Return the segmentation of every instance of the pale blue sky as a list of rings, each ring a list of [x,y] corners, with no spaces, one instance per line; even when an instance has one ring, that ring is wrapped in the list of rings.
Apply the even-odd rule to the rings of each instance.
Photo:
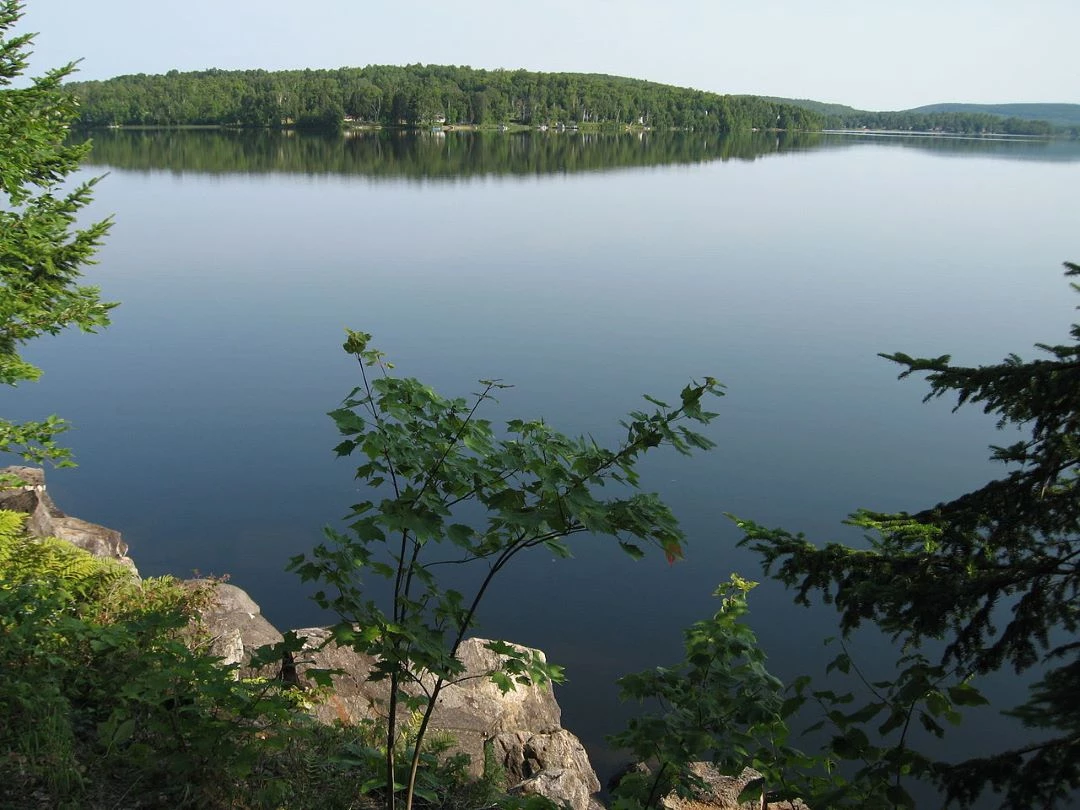
[[[129,73],[216,68],[323,68],[404,63],[466,64],[474,67],[611,73],[720,92],[777,95],[832,101],[870,109],[897,109],[944,101],[998,102],[1047,101],[1080,103],[1080,61],[1075,52],[1080,27],[1080,0],[755,0],[500,0],[451,1],[279,0],[29,0],[21,30],[38,31],[34,71],[83,57],[81,78],[94,79]]]

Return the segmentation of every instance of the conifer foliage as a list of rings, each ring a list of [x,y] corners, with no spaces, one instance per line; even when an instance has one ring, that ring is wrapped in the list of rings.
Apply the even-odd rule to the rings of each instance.
[[[100,300],[98,289],[80,284],[81,271],[92,259],[111,222],[106,219],[83,228],[76,227],[76,217],[90,201],[94,180],[71,187],[64,185],[90,147],[88,143],[75,146],[65,143],[69,124],[77,115],[77,103],[60,85],[74,71],[74,63],[57,68],[23,86],[16,86],[27,68],[33,34],[9,35],[23,8],[13,0],[0,0],[0,384],[12,386],[39,378],[41,371],[22,357],[21,350],[28,341],[45,334],[56,334],[70,325],[89,331],[107,325],[110,305]],[[70,453],[55,444],[55,435],[64,429],[64,423],[53,415],[41,421],[20,423],[0,418],[0,452],[16,452],[28,460],[66,463]]]
[[[1031,743],[1008,745],[997,755],[957,763],[933,762],[919,758],[893,757],[890,763],[906,763],[905,773],[934,781],[950,799],[966,807],[988,787],[1003,794],[1006,807],[1059,807],[1080,784],[1080,545],[1080,324],[1072,325],[1070,343],[1038,346],[1045,356],[1028,362],[1013,354],[997,364],[977,367],[955,366],[948,355],[928,360],[899,353],[882,356],[904,367],[901,377],[924,372],[931,387],[926,399],[955,395],[957,408],[972,403],[998,418],[998,427],[1019,429],[1022,440],[993,450],[992,459],[1007,465],[1008,473],[965,495],[913,514],[856,513],[850,521],[871,533],[871,547],[858,549],[832,543],[820,549],[799,536],[741,521],[745,544],[762,554],[767,570],[797,592],[796,600],[807,604],[815,592],[836,605],[845,634],[865,622],[874,623],[906,648],[897,683],[908,682],[900,701],[874,703],[845,717],[862,723],[888,717],[879,733],[906,727],[916,707],[926,729],[939,736],[945,732],[934,717],[957,721],[954,707],[985,702],[971,686],[982,675],[1007,668],[1037,674],[1025,704],[1007,711],[1031,729]],[[910,655],[930,640],[943,643],[938,663],[932,667],[923,653]],[[890,725],[900,703],[909,707],[898,723]],[[1066,263],[1066,276],[1080,276],[1080,265]]]

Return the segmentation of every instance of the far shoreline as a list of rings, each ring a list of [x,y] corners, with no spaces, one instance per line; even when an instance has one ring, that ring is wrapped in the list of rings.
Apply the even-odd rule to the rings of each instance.
[[[820,134],[839,135],[867,135],[881,137],[905,137],[944,138],[962,140],[982,140],[1027,141],[1036,142],[1069,139],[1066,135],[1042,135],[994,133],[969,133],[914,130],[838,129],[822,129]]]
[[[379,132],[403,132],[444,134],[449,132],[511,134],[534,132],[546,134],[581,134],[604,135],[641,134],[664,131],[689,133],[699,131],[692,128],[666,128],[662,129],[634,124],[603,124],[591,122],[570,125],[474,124],[389,125],[348,122],[339,129],[290,125],[266,126],[236,124],[119,124],[88,126],[72,125],[71,130],[83,132],[120,131],[271,131],[293,134],[335,135],[346,137],[354,135]],[[912,137],[934,139],[1023,142],[1041,142],[1074,140],[1073,136],[1063,133],[1043,135],[995,133],[972,133],[917,130],[871,129],[829,129],[811,130],[770,128],[766,129],[753,128],[744,132],[762,133],[800,132],[825,135],[889,137]],[[741,131],[709,133],[724,137],[741,134]]]

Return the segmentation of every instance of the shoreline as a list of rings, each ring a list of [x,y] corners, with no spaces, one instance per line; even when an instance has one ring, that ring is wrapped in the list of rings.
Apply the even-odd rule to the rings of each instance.
[[[1018,135],[1002,133],[972,133],[914,130],[908,130],[834,129],[822,129],[820,134],[837,135],[866,135],[880,137],[903,137],[942,138],[964,140],[991,140],[1040,142],[1056,140],[1068,140],[1068,136],[1042,135]]]

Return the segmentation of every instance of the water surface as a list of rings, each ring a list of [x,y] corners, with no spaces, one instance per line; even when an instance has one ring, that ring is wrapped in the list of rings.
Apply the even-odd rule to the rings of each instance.
[[[47,370],[42,382],[6,394],[6,413],[26,419],[55,411],[71,419],[79,470],[49,473],[55,499],[66,511],[122,530],[144,574],[229,573],[281,628],[326,622],[284,563],[319,540],[321,527],[341,517],[357,492],[348,461],[334,460],[335,431],[326,415],[356,383],[355,368],[339,348],[345,327],[369,331],[400,369],[450,394],[468,394],[481,376],[513,382],[490,419],[542,416],[564,431],[618,440],[617,418],[641,404],[640,393],[673,397],[690,378],[713,375],[729,386],[711,435],[717,450],[689,460],[666,453],[646,462],[644,484],[666,497],[689,535],[686,561],[669,567],[658,553],[635,564],[604,538],[575,540],[573,561],[534,553],[500,577],[481,616],[481,633],[541,647],[567,668],[569,683],[558,692],[566,725],[584,738],[602,772],[615,762],[601,744],[625,716],[612,682],[619,674],[676,660],[682,627],[716,609],[709,593],[733,571],[760,574],[725,511],[825,539],[851,538],[839,523],[854,508],[917,509],[964,492],[994,474],[985,445],[1005,441],[979,412],[920,402],[925,390],[875,353],[943,354],[974,365],[1064,339],[1075,312],[1059,264],[1080,257],[1075,189],[1080,185],[1080,148],[1060,142],[759,135],[722,143],[691,135],[365,135],[350,139],[219,132],[100,133],[88,174],[110,173],[96,190],[95,214],[115,213],[116,224],[90,276],[119,307],[109,331],[38,342],[29,354]],[[764,584],[752,598],[753,623],[782,678],[821,669],[822,639],[835,631],[829,614],[796,609],[778,587]],[[998,727],[990,717],[964,730],[961,744],[976,750]],[[863,660],[882,660],[880,642],[866,638]]]

